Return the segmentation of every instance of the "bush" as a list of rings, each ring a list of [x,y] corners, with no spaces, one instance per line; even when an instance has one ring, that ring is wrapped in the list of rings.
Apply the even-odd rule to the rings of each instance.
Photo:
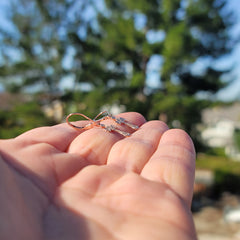
[[[11,138],[15,137],[24,132],[33,128],[34,128],[46,125],[51,125],[55,123],[51,121],[45,117],[41,109],[41,106],[35,101],[20,104],[16,104],[11,111],[6,111],[0,110],[0,138],[4,139]]]

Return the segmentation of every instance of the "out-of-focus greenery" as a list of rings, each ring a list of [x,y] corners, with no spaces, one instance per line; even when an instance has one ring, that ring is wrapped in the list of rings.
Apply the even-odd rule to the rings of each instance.
[[[215,198],[219,198],[225,192],[229,192],[235,194],[240,194],[240,162],[238,161],[234,161],[225,156],[219,156],[223,154],[221,152],[220,155],[204,154],[203,155],[202,153],[197,155],[196,165],[196,169],[199,169],[210,170],[213,172],[214,176],[214,181],[212,187],[211,185],[211,189],[209,197]],[[220,150],[219,148],[217,151]]]
[[[127,111],[137,111],[141,113],[148,119],[158,119],[161,114],[165,114],[167,123],[171,126],[176,126],[186,129],[194,139],[197,134],[195,126],[201,119],[201,110],[211,102],[197,98],[198,93],[213,94],[226,85],[222,80],[222,76],[231,69],[216,69],[216,60],[231,52],[234,43],[229,31],[234,24],[234,14],[228,11],[227,0],[192,0],[188,1],[172,0],[149,1],[143,0],[134,1],[130,0],[111,0],[95,1],[89,0],[83,1],[51,0],[47,1],[31,0],[9,0],[8,19],[12,26],[11,31],[3,25],[0,29],[0,79],[7,90],[14,92],[29,91],[29,87],[53,95],[62,92],[61,99],[66,105],[66,113],[73,111],[83,111],[87,116],[94,117],[104,105],[114,103],[125,106]],[[30,114],[22,113],[28,109],[18,110],[17,106],[9,112],[1,114],[3,134],[7,136],[7,128],[11,128],[17,133],[19,129],[28,128],[38,125],[45,124],[45,119],[39,116],[40,112]],[[154,70],[150,69],[152,61],[157,58],[161,63]],[[158,74],[155,84],[148,83],[149,75]],[[202,71],[194,71],[199,61],[204,60]],[[70,89],[66,92],[60,87],[63,82]],[[16,119],[13,123],[7,119]]]
[[[22,133],[33,128],[40,127],[46,125],[50,125],[54,123],[53,121],[45,117],[39,104],[35,101],[33,101],[26,103],[16,104],[12,109],[8,111],[4,110],[0,110],[0,138],[4,139],[8,138],[12,138],[17,136]]]
[[[240,151],[240,129],[236,129],[234,133],[234,142],[238,150]]]
[[[222,158],[226,157],[225,148],[223,147],[216,148],[210,147],[206,147],[205,152],[205,154],[215,156],[224,157]]]
[[[197,155],[196,166],[197,169],[208,169],[213,171],[216,172],[216,171],[229,173],[234,174],[239,174],[240,176],[240,162],[236,161],[234,161],[225,156],[215,156],[208,154],[202,154],[202,153]]]

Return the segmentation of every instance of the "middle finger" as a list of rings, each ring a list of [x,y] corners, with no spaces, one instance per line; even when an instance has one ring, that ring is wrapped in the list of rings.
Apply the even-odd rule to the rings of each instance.
[[[146,163],[152,155],[156,149],[159,143],[160,139],[162,135],[168,128],[166,124],[160,121],[150,121],[141,126],[141,128],[134,133],[133,133],[131,137],[123,139],[123,140],[118,142],[114,144],[109,154],[107,163],[116,165],[128,171],[133,171],[137,173],[141,172],[142,169]]]

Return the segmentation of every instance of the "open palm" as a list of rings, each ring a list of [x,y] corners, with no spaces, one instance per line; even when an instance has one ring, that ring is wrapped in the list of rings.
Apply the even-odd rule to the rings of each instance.
[[[196,239],[190,208],[193,188],[195,152],[192,142],[188,135],[182,130],[169,130],[163,122],[157,121],[146,122],[140,114],[134,113],[125,113],[120,116],[141,127],[129,137],[125,138],[116,133],[110,133],[100,128],[93,128],[89,130],[80,132],[76,131],[65,124],[34,129],[25,133],[14,139],[0,140],[0,210],[1,214],[0,225],[0,239],[37,240],[44,239],[73,240],[77,239],[88,240],[115,239],[119,240],[174,239]],[[87,123],[82,120],[79,124],[83,126]]]

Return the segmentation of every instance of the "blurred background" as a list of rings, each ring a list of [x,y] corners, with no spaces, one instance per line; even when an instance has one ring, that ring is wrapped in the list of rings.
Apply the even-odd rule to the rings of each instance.
[[[240,75],[240,4],[239,0],[92,0],[0,0],[0,138],[12,138],[31,128],[63,122],[66,115],[72,112],[81,112],[92,118],[103,109],[115,114],[125,111],[137,111],[144,115],[147,120],[158,119],[164,121],[172,128],[181,128],[187,131],[193,139],[197,150],[196,175],[193,204],[192,208],[199,239],[240,239]]]

